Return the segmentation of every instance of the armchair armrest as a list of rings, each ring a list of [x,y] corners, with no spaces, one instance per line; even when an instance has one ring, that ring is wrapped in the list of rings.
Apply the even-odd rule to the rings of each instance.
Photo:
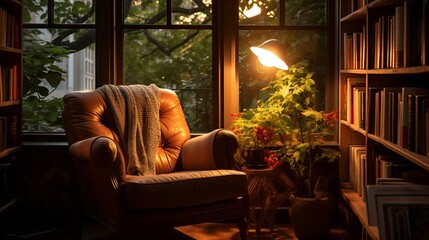
[[[200,170],[223,169],[238,169],[234,160],[234,155],[238,148],[239,143],[235,134],[228,130],[222,129],[218,129],[209,133],[190,139],[184,144],[181,151],[182,165],[184,170]]]
[[[99,136],[82,140],[70,145],[69,152],[73,160],[73,164],[75,168],[76,179],[79,186],[79,193],[81,197],[83,208],[87,214],[99,219],[108,219],[113,222],[120,217],[120,184],[125,178],[125,167],[124,158],[121,150],[117,143],[112,139],[104,136]]]
[[[93,137],[83,140],[77,142],[71,145],[69,149],[69,152],[71,156],[76,162],[75,166],[84,168],[86,164],[87,165],[93,163],[90,170],[95,172],[91,175],[98,174],[104,174],[113,175],[109,177],[112,179],[117,179],[118,181],[122,181],[125,179],[126,171],[125,166],[124,157],[120,148],[116,142],[112,139],[104,136],[96,136],[98,137]]]

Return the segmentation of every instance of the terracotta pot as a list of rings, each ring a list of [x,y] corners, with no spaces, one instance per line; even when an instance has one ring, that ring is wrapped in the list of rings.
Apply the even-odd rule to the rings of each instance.
[[[292,194],[290,198],[290,208],[289,212],[290,218],[294,232],[296,236],[299,240],[321,240],[330,239],[330,231],[332,226],[333,216],[333,208],[335,203],[332,199],[327,197],[309,198],[304,198],[298,197]]]

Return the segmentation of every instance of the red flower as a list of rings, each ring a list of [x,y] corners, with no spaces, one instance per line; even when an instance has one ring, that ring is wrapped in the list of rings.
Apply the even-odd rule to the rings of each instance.
[[[241,117],[244,113],[231,113],[231,115],[229,115],[235,119],[237,119]]]
[[[264,160],[272,167],[275,168],[279,166],[283,163],[279,158],[278,154],[274,153],[266,152]]]
[[[265,145],[269,144],[274,134],[274,129],[271,127],[267,127],[267,128],[262,126],[258,126],[254,131],[254,132],[256,136],[257,141],[259,141],[263,143]]]
[[[329,127],[333,127],[337,121],[337,112],[335,111],[334,111],[324,114],[323,120]]]

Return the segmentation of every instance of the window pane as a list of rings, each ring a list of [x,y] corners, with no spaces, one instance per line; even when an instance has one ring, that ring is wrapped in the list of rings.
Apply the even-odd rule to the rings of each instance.
[[[94,23],[95,21],[94,6],[92,0],[78,1],[80,0],[58,0],[54,2],[54,22],[63,24],[72,23]]]
[[[240,0],[239,7],[239,25],[279,25],[278,8],[279,4],[278,0],[259,1],[253,0]]]
[[[47,2],[49,1],[43,0],[24,0],[23,3],[23,13],[22,11],[23,17],[23,23],[47,23]]]
[[[212,13],[211,9],[212,1],[210,0],[197,1],[189,0],[173,0],[173,4],[172,11],[173,20],[172,24],[185,24],[196,25],[211,24],[212,17]]]
[[[310,0],[286,0],[285,5],[285,25],[293,25],[291,26],[300,25],[326,25],[326,0],[316,0],[318,1]]]
[[[24,69],[23,78],[24,84],[23,95],[23,132],[63,132],[62,124],[60,116],[63,109],[62,97],[67,93],[73,91],[95,89],[95,48],[93,31],[89,30],[66,29],[58,30],[52,29],[48,30],[44,29],[24,29]],[[63,44],[70,41],[69,46],[56,43],[61,34],[70,33]],[[86,42],[82,43],[78,40],[82,38],[89,39],[90,45]]]
[[[124,1],[124,20],[125,24],[159,24],[166,25],[166,0],[134,0],[132,1]]]
[[[125,80],[126,84],[149,84],[154,83],[159,87],[171,89],[177,92],[182,104],[188,124],[192,132],[206,132],[211,130],[211,117],[212,111],[211,106],[212,72],[212,34],[211,30],[138,30],[140,31],[126,32],[124,39],[125,68],[124,66]]]
[[[256,101],[265,96],[260,96],[260,90],[267,85],[269,81],[274,79],[277,69],[263,67],[258,61],[255,55],[250,51],[250,47],[259,45],[269,39],[274,38],[282,41],[286,47],[287,53],[287,57],[286,62],[289,66],[300,61],[309,60],[309,71],[315,72],[314,78],[317,82],[316,84],[319,91],[318,101],[323,104],[325,87],[327,53],[322,49],[326,49],[326,35],[325,31],[306,31],[302,30],[294,31],[280,31],[243,30],[239,32],[239,57],[240,61],[239,65],[240,93],[240,109],[252,107]]]

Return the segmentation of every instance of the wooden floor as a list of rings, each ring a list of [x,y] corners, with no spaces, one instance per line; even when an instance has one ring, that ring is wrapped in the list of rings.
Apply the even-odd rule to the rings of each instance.
[[[141,239],[148,240],[165,240],[169,239],[174,240],[240,240],[239,232],[235,224],[231,223],[206,223],[204,224],[200,224],[175,228],[153,233],[150,236],[146,235]],[[276,224],[274,232],[270,233],[268,229],[262,229],[261,235],[256,235],[254,228],[249,228],[248,240],[297,240],[292,230],[288,224]],[[83,227],[83,240],[102,240],[113,239],[107,231],[95,225],[87,225]],[[352,238],[348,237],[344,230],[333,228],[331,235],[331,240],[352,240]]]

